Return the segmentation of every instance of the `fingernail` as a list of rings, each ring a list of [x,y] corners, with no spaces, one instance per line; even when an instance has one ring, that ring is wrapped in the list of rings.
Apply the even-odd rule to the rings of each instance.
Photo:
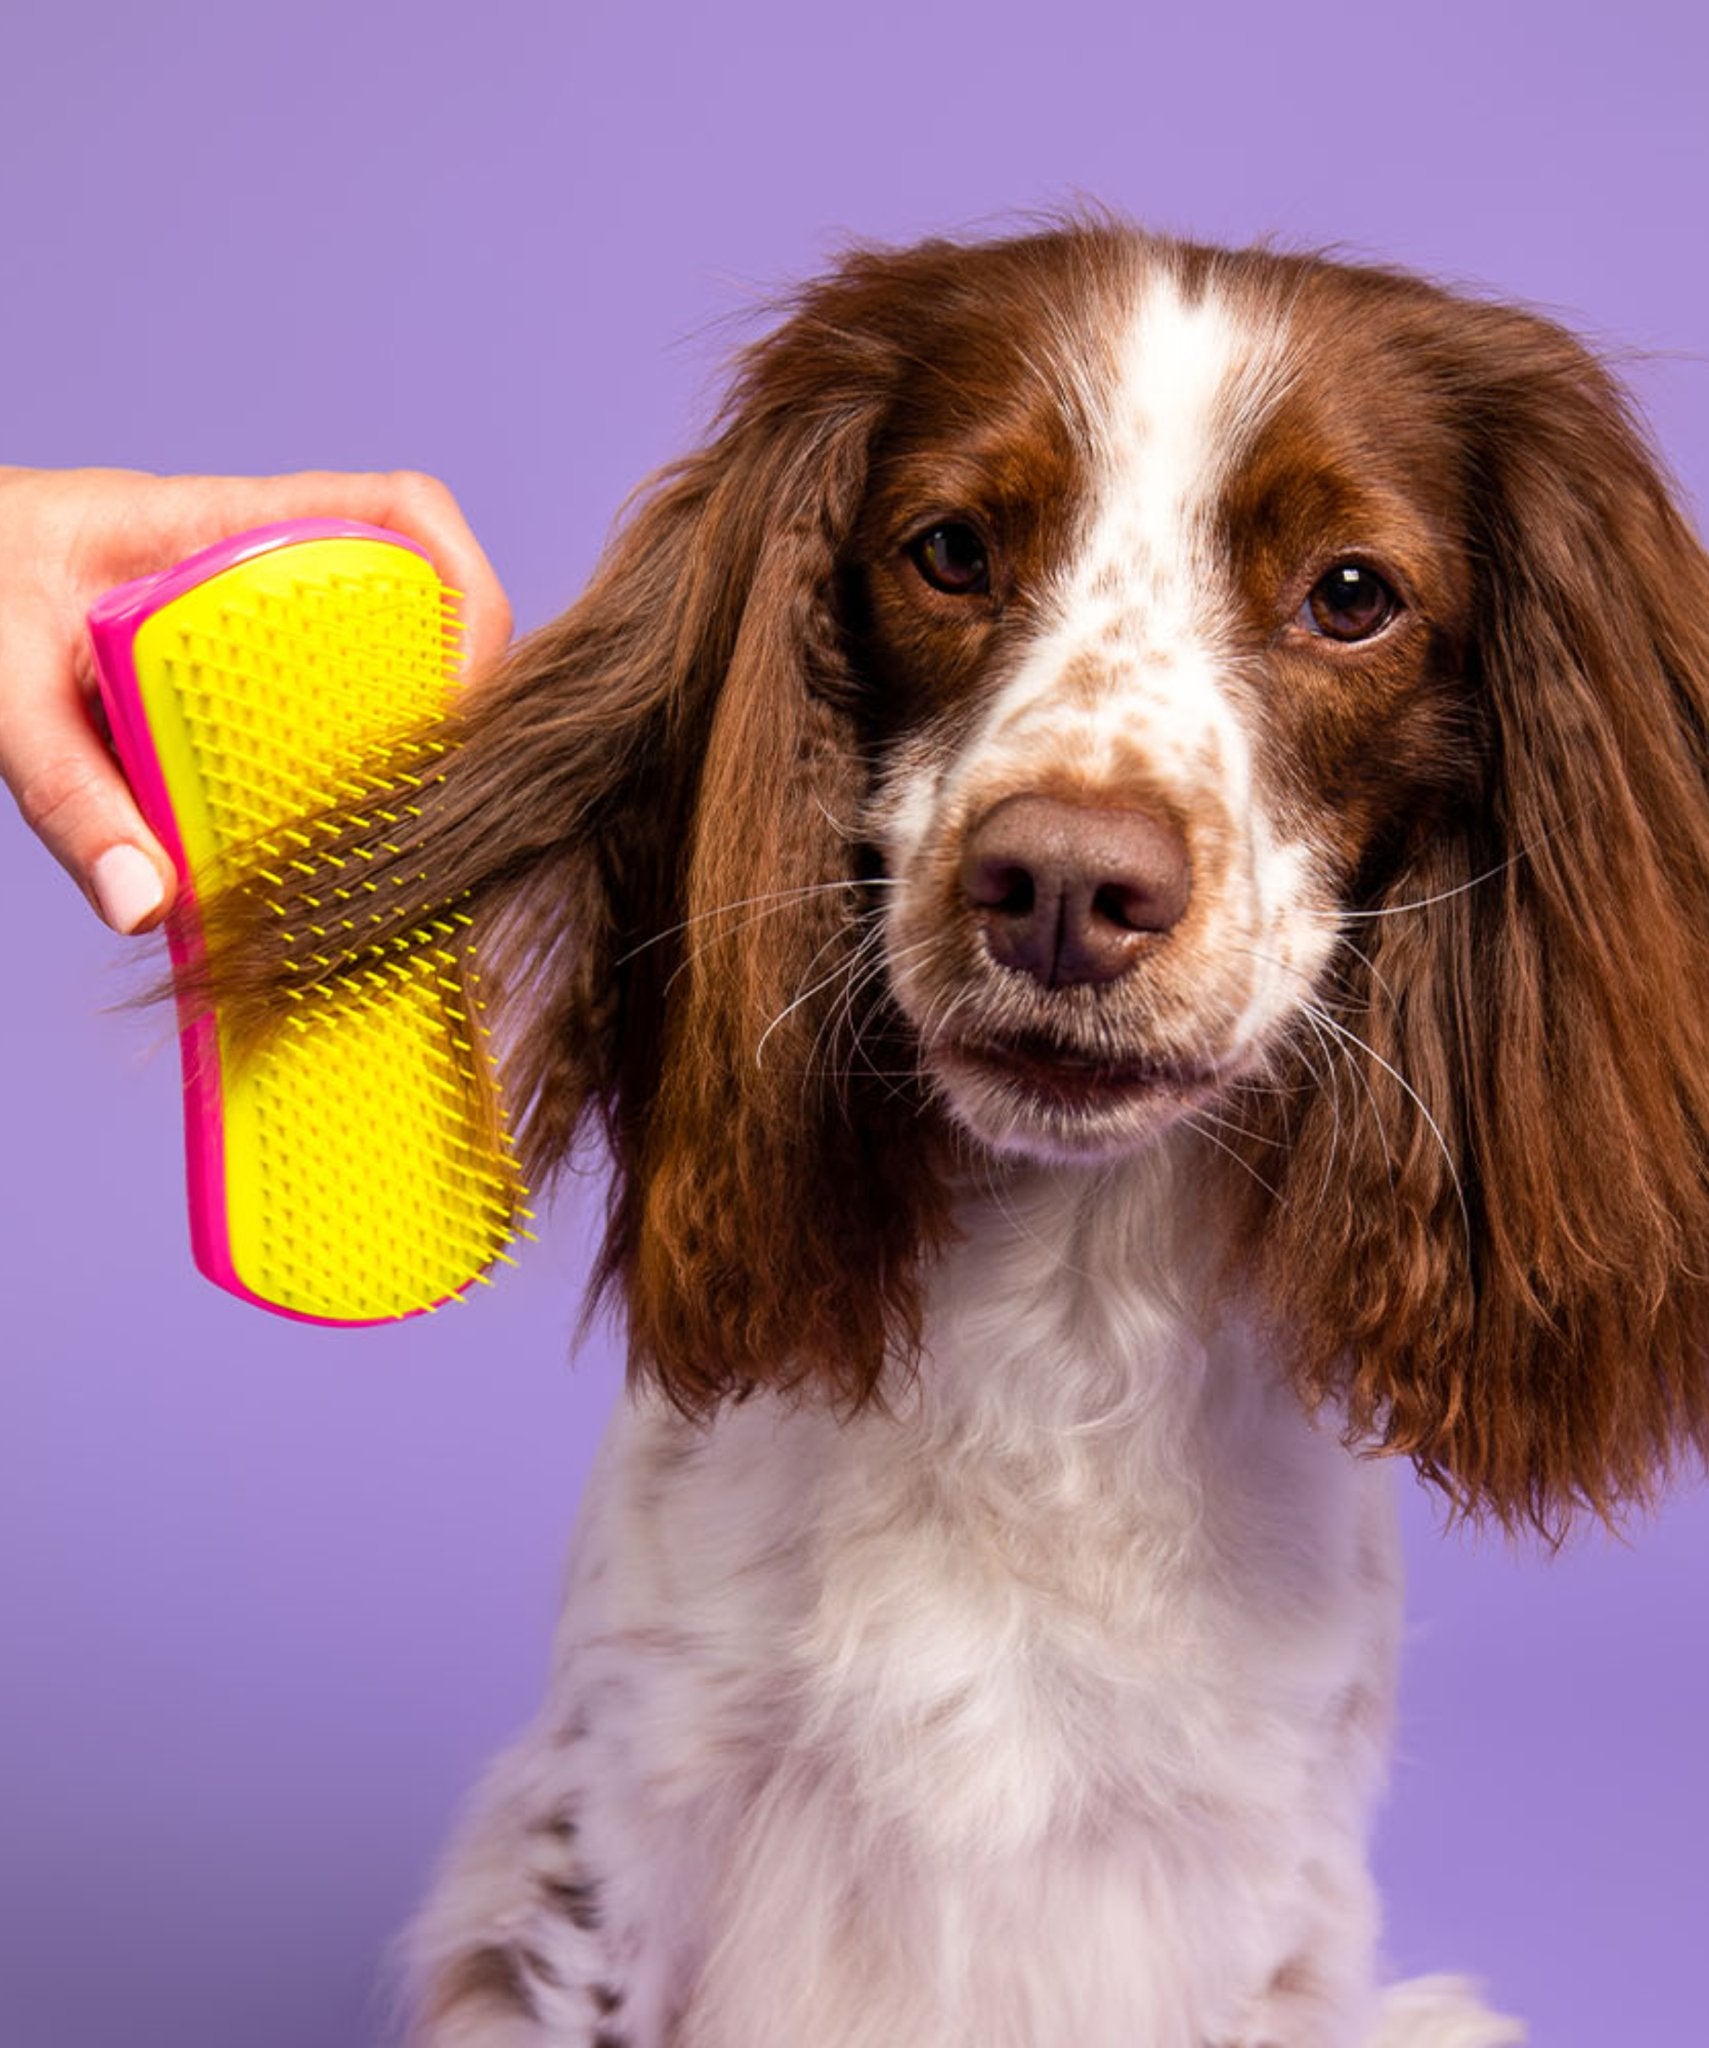
[[[120,843],[102,854],[91,869],[91,881],[103,919],[117,932],[130,934],[161,905],[165,891],[153,862],[137,847]]]

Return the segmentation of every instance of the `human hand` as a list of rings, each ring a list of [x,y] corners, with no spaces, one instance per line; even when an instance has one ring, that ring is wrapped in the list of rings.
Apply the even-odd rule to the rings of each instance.
[[[0,772],[27,822],[70,873],[98,913],[116,932],[139,932],[153,928],[170,908],[176,885],[172,860],[145,824],[92,715],[96,684],[84,618],[93,600],[113,585],[166,567],[201,548],[251,527],[298,518],[340,517],[397,530],[425,547],[443,580],[463,593],[467,676],[479,677],[510,638],[510,612],[500,584],[447,488],[424,474],[308,472],[271,478],[161,477],[125,470],[45,471],[0,467]]]

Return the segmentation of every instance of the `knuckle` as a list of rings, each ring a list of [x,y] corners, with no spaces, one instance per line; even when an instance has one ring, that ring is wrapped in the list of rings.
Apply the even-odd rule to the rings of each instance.
[[[401,496],[442,509],[453,503],[451,492],[438,478],[426,472],[406,469],[392,473],[391,482]]]
[[[24,821],[39,837],[63,839],[68,835],[79,811],[91,807],[100,795],[100,776],[90,767],[74,760],[52,759],[24,775],[15,786],[15,798]]]

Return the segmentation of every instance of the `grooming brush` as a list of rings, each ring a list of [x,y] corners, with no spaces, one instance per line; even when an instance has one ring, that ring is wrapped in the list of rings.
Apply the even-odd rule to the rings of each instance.
[[[423,930],[390,931],[382,893],[349,849],[351,834],[408,837],[420,812],[421,734],[450,704],[461,648],[456,603],[421,550],[401,536],[354,523],[312,520],[258,528],[106,594],[89,613],[100,686],[116,750],[145,817],[177,863],[180,896],[167,931],[179,996],[191,1244],[200,1271],[241,1298],[294,1318],[363,1325],[434,1309],[480,1279],[530,1220],[487,1044],[467,915],[453,907]],[[250,1049],[199,989],[206,944],[198,906],[237,883],[282,919],[285,874],[311,909],[308,930],[281,933],[287,969],[277,1025]],[[289,987],[291,973],[333,960],[340,971]]]

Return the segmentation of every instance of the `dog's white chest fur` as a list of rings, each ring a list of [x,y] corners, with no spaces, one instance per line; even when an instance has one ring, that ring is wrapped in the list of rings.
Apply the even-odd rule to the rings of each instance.
[[[1166,1293],[1159,1274],[1183,1268],[1161,1162],[1112,1176],[1048,1176],[963,1205],[963,1236],[933,1280],[924,1370],[885,1413],[839,1422],[819,1407],[752,1398],[700,1431],[654,1400],[628,1406],[615,1423],[584,1509],[551,1706],[494,1790],[516,1820],[562,1814],[633,1851],[604,1884],[591,1937],[648,1956],[648,2000],[685,2048],[749,2042],[909,2043],[931,2048],[1124,2048],[1256,2039],[1252,2000],[1348,1999],[1333,1957],[1359,1968],[1371,1935],[1363,1831],[1386,1724],[1400,1595],[1387,1476],[1307,1420],[1232,1312],[1206,1318]]]

